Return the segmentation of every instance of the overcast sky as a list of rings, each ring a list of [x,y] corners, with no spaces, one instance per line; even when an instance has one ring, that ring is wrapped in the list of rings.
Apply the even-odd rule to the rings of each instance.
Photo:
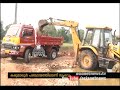
[[[56,18],[59,19],[73,20],[79,22],[79,28],[83,29],[88,25],[110,26],[111,27],[115,30],[119,31],[119,4],[117,3],[18,3],[18,10],[17,19],[18,23],[22,23],[31,24],[35,27],[37,27],[39,19],[46,19],[50,17]],[[2,3],[1,6],[1,19],[3,22],[4,26],[8,25],[9,24],[14,22],[15,3]]]

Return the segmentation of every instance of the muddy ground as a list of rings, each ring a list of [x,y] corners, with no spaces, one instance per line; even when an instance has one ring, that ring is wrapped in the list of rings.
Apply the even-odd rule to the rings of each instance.
[[[74,54],[72,48],[70,51],[70,49],[66,51],[65,49],[61,49],[59,53],[57,58],[54,60],[49,60],[46,58],[36,58],[31,60],[30,63],[26,64],[23,59],[19,58],[17,59],[19,60],[12,61],[11,58],[7,57],[5,58],[1,58],[1,85],[4,86],[32,86],[30,85],[35,86],[66,86],[64,85],[70,86],[74,85],[75,86],[86,86],[93,85],[91,86],[100,85],[110,85],[110,86],[114,85],[119,86],[120,84],[120,79],[113,79],[95,80],[81,80],[71,81],[67,78],[61,79],[55,79],[49,78],[51,79],[46,79],[36,78],[38,79],[32,78],[26,78],[20,79],[16,78],[14,79],[8,78],[8,72],[89,72],[87,71],[79,68],[79,66],[73,67],[72,68],[75,59],[74,58]],[[97,71],[97,72],[100,71],[106,72],[106,70],[101,68],[100,67]],[[88,71],[90,72],[92,71]]]

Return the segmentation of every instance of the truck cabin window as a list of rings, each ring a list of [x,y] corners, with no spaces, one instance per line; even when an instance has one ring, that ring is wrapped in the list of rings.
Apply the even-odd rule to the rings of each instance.
[[[24,37],[34,36],[33,35],[33,30],[23,30],[22,35]]]
[[[11,25],[9,29],[8,28],[7,32],[5,36],[19,36],[20,27],[19,26]]]

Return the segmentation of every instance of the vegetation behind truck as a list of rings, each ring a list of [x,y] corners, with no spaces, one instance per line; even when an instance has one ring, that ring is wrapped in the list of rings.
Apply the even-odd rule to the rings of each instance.
[[[41,35],[37,32],[38,31],[34,29],[33,26],[29,25],[17,24],[13,24],[15,25],[11,25],[6,34],[4,38],[3,36],[2,47],[2,51],[4,51],[4,53],[10,55],[12,60],[16,60],[18,56],[19,57],[25,58],[24,59],[26,63],[27,61],[27,64],[30,60],[31,56],[36,57],[42,57],[47,56],[48,58],[48,59],[52,60],[56,58],[59,51],[60,46],[63,44],[63,37],[54,37],[45,35]]]

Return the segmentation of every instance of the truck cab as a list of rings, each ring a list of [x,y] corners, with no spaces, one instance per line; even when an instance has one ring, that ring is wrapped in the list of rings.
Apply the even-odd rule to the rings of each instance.
[[[35,33],[34,28],[30,25],[16,24],[12,25],[11,25],[6,34],[3,38],[2,43],[2,52],[3,50],[5,54],[10,55],[13,60],[17,58],[18,57],[24,57],[23,54],[24,53],[24,49],[28,46],[34,47],[35,43]]]
[[[16,60],[18,58],[16,57],[21,57],[25,59],[26,62],[29,62],[31,56],[36,56],[32,54],[38,53],[37,56],[41,54],[41,53],[45,54],[40,56],[44,56],[47,55],[47,56],[52,58],[49,59],[55,59],[57,55],[58,50],[59,52],[60,45],[62,45],[63,38],[59,37],[53,38],[55,37],[45,36],[37,34],[36,30],[34,29],[32,25],[16,24],[12,24],[14,25],[11,25],[6,34],[3,38],[2,43],[2,50],[1,48],[2,52],[3,52],[11,57],[12,60]],[[54,54],[53,52],[54,56],[55,57],[51,57],[52,55],[52,52],[50,56],[50,52],[52,51],[56,52]],[[52,50],[53,48],[56,50]],[[48,56],[48,52],[49,50],[49,54]],[[39,49],[37,48],[38,46],[39,48]]]

